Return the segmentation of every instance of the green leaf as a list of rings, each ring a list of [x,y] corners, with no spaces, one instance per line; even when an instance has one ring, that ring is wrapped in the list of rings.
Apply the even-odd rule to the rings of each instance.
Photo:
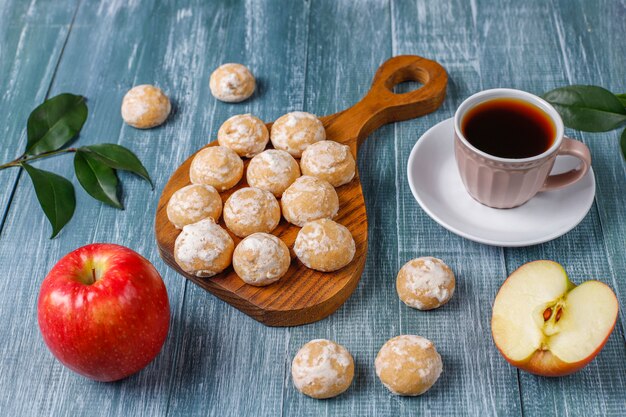
[[[592,132],[601,132],[613,130],[617,128],[626,121],[626,109],[615,95],[606,89],[597,86],[585,85],[573,85],[555,89],[544,94],[543,98],[552,104],[561,115],[566,126],[578,130]]]
[[[74,158],[74,166],[76,175],[80,183],[87,193],[97,200],[119,209],[124,209],[117,196],[118,180],[115,171],[92,154],[78,149]]]
[[[616,94],[616,96],[621,103],[626,109],[626,93],[624,94]]]
[[[626,159],[626,129],[624,129],[621,136],[620,143],[622,154],[625,159]]]
[[[70,181],[54,173],[35,168],[25,162],[20,164],[26,171],[31,179],[39,202],[52,227],[52,233],[51,238],[54,238],[73,216],[76,204],[73,185]]]
[[[47,100],[36,108],[29,116],[27,124],[27,133],[28,139],[25,153],[29,155],[38,155],[47,152],[58,150],[78,135],[87,117],[88,112],[84,97],[67,93],[53,97]]]
[[[151,187],[154,188],[152,181],[146,169],[136,155],[126,148],[116,144],[110,144],[106,143],[104,144],[90,145],[79,149],[88,151],[107,165],[112,168],[131,172],[141,177],[150,183]]]

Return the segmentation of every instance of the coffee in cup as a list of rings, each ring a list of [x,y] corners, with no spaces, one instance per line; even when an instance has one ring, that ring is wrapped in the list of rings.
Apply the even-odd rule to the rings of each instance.
[[[585,175],[591,164],[589,149],[581,142],[564,137],[564,126],[560,116],[554,107],[544,100],[530,93],[512,89],[491,89],[472,95],[461,104],[455,114],[455,155],[460,174],[466,189],[473,198],[485,205],[497,208],[512,208],[525,203],[541,191],[548,191],[574,184]],[[577,168],[562,174],[549,175],[557,155],[572,155],[581,161]]]

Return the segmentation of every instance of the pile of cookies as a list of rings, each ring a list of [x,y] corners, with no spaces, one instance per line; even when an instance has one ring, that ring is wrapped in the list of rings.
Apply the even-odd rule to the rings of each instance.
[[[283,219],[300,228],[292,250],[305,267],[324,272],[336,271],[348,265],[355,255],[355,240],[346,227],[332,220],[339,212],[339,199],[335,188],[349,183],[355,176],[355,160],[348,146],[327,139],[322,122],[314,115],[304,112],[291,112],[277,119],[269,131],[260,119],[250,114],[236,115],[225,121],[217,133],[218,146],[209,146],[199,151],[192,160],[189,171],[190,184],[174,192],[167,204],[167,218],[178,229],[182,229],[175,242],[174,253],[175,261],[185,272],[201,277],[212,277],[232,265],[237,275],[247,284],[261,286],[272,284],[285,275],[291,263],[289,247],[272,233]],[[390,339],[380,348],[374,363],[375,372],[383,385],[393,394],[414,396],[423,394],[435,384],[443,371],[443,362],[433,342],[419,335],[400,335]],[[317,399],[331,398],[344,392],[350,387],[355,375],[355,360],[345,347],[327,339],[315,339],[302,346],[293,359],[291,370],[294,386],[304,394]],[[446,304],[454,294],[455,280],[453,272],[442,260],[430,256],[409,260],[399,271],[396,280],[398,297],[409,307],[420,310],[431,310]],[[143,129],[157,126],[165,121],[171,110],[169,99],[160,89],[145,84],[131,89],[123,99],[122,116],[130,126]],[[253,74],[241,64],[224,64],[213,73],[210,80],[211,93],[219,100],[226,102],[240,102],[253,95],[256,85]],[[237,186],[245,175],[248,186],[237,189],[223,202],[221,194]],[[242,239],[237,245],[231,235]]]
[[[210,146],[199,151],[193,159],[189,169],[190,184],[176,191],[170,198],[167,208],[168,219],[177,228],[182,230],[175,242],[174,257],[179,266],[187,273],[202,277],[208,277],[218,274],[232,264],[237,275],[248,284],[258,286],[268,285],[279,280],[287,271],[291,262],[289,249],[282,240],[272,234],[283,216],[286,221],[300,228],[292,250],[305,267],[324,272],[339,270],[352,261],[356,249],[353,237],[346,227],[332,220],[339,212],[339,199],[335,188],[351,182],[355,175],[355,160],[348,146],[327,139],[322,122],[312,114],[304,112],[291,112],[281,117],[273,124],[270,132],[259,118],[249,114],[237,115],[226,120],[217,133],[218,146]],[[238,189],[230,195],[222,205],[222,193],[236,186],[243,178],[245,165],[243,158],[250,159],[245,170],[247,186]],[[242,239],[236,247],[231,234]],[[224,229],[218,222],[223,217]],[[267,149],[270,140],[274,149]]]

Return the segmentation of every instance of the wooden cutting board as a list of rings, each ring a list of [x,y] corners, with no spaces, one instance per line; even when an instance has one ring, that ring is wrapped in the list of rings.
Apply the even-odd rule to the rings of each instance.
[[[184,273],[175,262],[173,252],[175,240],[180,232],[169,222],[166,212],[167,203],[175,191],[190,183],[189,168],[195,154],[189,157],[173,174],[164,188],[158,204],[155,222],[156,238],[160,253],[165,262],[186,278],[255,319],[269,326],[296,326],[321,320],[334,312],[347,300],[357,286],[366,261],[368,224],[362,189],[358,173],[350,183],[337,188],[341,208],[335,220],[350,229],[356,244],[356,252],[352,262],[339,271],[325,273],[308,269],[293,255],[292,246],[300,228],[288,223],[283,219],[273,233],[284,241],[290,249],[293,261],[286,275],[277,282],[265,287],[257,287],[245,284],[236,274],[232,267],[213,277],[203,278]],[[349,145],[356,159],[359,146],[370,133],[384,124],[418,117],[436,110],[444,100],[447,83],[447,72],[436,62],[417,56],[396,56],[385,62],[376,73],[370,89],[364,98],[350,108],[332,115],[321,117],[328,139]],[[423,84],[421,88],[407,93],[397,94],[392,91],[396,84],[406,81],[417,81]],[[245,176],[236,187],[220,194],[224,202],[235,190],[247,186]],[[241,239],[231,234],[236,246]],[[215,140],[206,146],[218,145]],[[249,159],[244,161],[246,170]],[[221,219],[220,224],[225,228]]]

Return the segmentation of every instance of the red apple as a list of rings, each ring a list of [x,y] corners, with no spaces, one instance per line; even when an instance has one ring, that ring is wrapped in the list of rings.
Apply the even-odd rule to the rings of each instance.
[[[616,323],[618,312],[618,301],[610,287],[599,281],[591,280],[576,286],[571,283],[563,267],[552,261],[541,260],[525,264],[512,273],[503,284],[494,300],[492,320],[492,335],[497,348],[508,362],[525,371],[544,376],[563,376],[580,370],[593,360],[604,346]]]
[[[42,283],[38,303],[38,322],[44,341],[57,359],[74,371],[89,378],[100,381],[112,381],[124,378],[139,371],[155,358],[161,349],[168,332],[170,316],[169,302],[165,286],[160,275],[150,262],[132,250],[115,244],[90,244],[67,254],[56,264]]]

